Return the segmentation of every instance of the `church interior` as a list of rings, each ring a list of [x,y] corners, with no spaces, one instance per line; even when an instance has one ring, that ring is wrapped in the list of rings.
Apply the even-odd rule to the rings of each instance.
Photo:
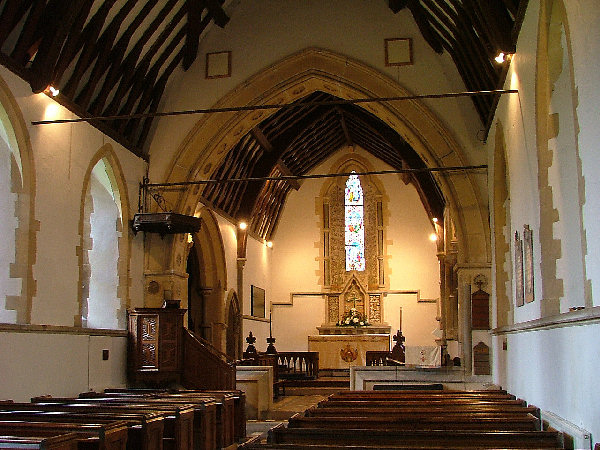
[[[546,425],[573,438],[572,448],[591,448],[600,441],[600,392],[594,382],[600,358],[600,301],[595,296],[600,278],[600,198],[593,195],[600,183],[592,171],[600,167],[599,95],[600,5],[594,0],[261,0],[42,0],[0,0],[0,203],[0,232],[5,236],[0,245],[0,401],[28,402],[37,397],[67,398],[106,390],[179,385],[195,390],[245,392],[247,406],[266,409],[297,370],[315,379],[340,377],[354,390],[396,389],[433,382],[465,391],[500,390],[533,406]],[[269,392],[259,391],[267,375]]]

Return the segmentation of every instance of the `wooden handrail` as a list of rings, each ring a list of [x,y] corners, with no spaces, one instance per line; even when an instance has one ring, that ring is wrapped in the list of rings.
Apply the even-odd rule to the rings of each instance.
[[[235,365],[235,361],[231,358],[225,353],[219,350],[207,340],[199,336],[190,330],[189,329],[185,329],[190,336],[200,345],[204,347],[205,350],[228,364]]]

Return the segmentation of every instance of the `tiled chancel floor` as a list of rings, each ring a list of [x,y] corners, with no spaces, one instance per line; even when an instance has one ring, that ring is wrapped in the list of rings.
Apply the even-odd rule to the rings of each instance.
[[[327,397],[326,395],[293,395],[289,396],[283,396],[273,401],[273,408],[268,419],[262,421],[248,420],[246,428],[248,437],[259,434],[265,433],[272,428],[280,423],[284,422],[295,413],[304,411]]]

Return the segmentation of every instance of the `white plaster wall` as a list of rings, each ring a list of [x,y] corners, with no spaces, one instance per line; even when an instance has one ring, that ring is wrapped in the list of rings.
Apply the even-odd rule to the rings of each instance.
[[[600,441],[600,409],[597,405],[600,401],[600,393],[596,387],[597,373],[597,363],[600,358],[600,349],[597,344],[597,338],[600,334],[600,324],[584,326],[576,326],[519,333],[508,335],[508,376],[506,388],[513,394],[542,409],[553,413],[590,432],[595,442]]]
[[[265,243],[251,236],[247,236],[246,255],[247,259],[244,269],[243,308],[243,314],[247,316],[251,315],[251,285],[265,289],[265,320],[262,321],[245,318],[243,321],[243,335],[245,339],[251,330],[253,334],[257,339],[255,344],[257,351],[265,351],[267,346],[266,339],[269,335],[269,323],[265,321],[269,319],[270,304],[272,300],[272,286],[270,274],[271,255],[272,249],[268,248]],[[244,343],[244,351],[247,345]]]
[[[138,199],[138,186],[145,172],[145,162],[86,123],[33,126],[30,121],[45,119],[74,118],[73,114],[45,95],[32,93],[29,85],[1,66],[0,76],[7,82],[24,117],[32,148],[35,172],[35,220],[39,221],[40,230],[37,234],[37,246],[33,275],[36,282],[36,294],[33,300],[32,313],[32,323],[70,326],[74,325],[74,317],[79,314],[77,291],[79,269],[76,248],[80,244],[79,223],[84,176],[93,157],[104,144],[110,143],[120,163],[127,188],[131,217],[127,218],[127,223],[137,209]],[[132,307],[141,305],[143,297],[143,233],[134,238],[131,233],[130,264],[130,276],[131,284],[129,292]],[[125,199],[125,193],[120,194]]]
[[[414,93],[438,93],[464,91],[464,85],[448,53],[437,55],[423,39],[408,9],[392,14],[385,1],[341,0],[307,0],[300,2],[293,0],[267,0],[259,2],[233,2],[233,7],[229,10],[230,20],[224,29],[212,25],[200,43],[197,60],[186,73],[178,67],[173,75],[163,97],[161,109],[166,111],[209,107],[253,75],[288,56],[309,47],[320,47],[352,58],[377,69]],[[425,102],[452,131],[453,135],[468,152],[471,164],[484,164],[486,154],[481,151],[482,144],[477,137],[480,127],[471,99],[457,99],[429,100]],[[181,137],[188,133],[200,116],[178,116],[177,119],[169,118],[157,119],[157,126],[150,147],[152,166],[149,171],[151,180],[162,180],[172,157],[173,142],[181,142]],[[384,42],[385,38],[413,38],[413,65],[385,67]],[[205,79],[205,53],[220,51],[232,51],[232,75],[228,78]],[[485,185],[481,183],[481,195],[485,198]]]
[[[516,230],[523,239],[523,224],[529,224],[534,231],[533,235],[534,263],[536,278],[534,283],[535,299],[542,299],[542,285],[539,279],[540,256],[539,227],[539,214],[540,208],[537,172],[538,171],[536,141],[535,102],[535,71],[537,44],[537,30],[539,5],[534,1],[528,9],[520,36],[517,53],[513,56],[505,87],[519,90],[518,94],[505,95],[501,98],[495,118],[503,124],[506,147],[507,170],[509,175],[509,188],[511,225],[510,235],[511,254],[514,255],[514,235]],[[514,319],[515,323],[540,318],[540,302],[536,301],[514,309]],[[493,161],[493,155],[496,127],[492,125],[488,142],[490,161]]]
[[[126,385],[126,337],[93,336],[83,335],[43,333],[20,333],[0,332],[0,353],[4,362],[0,366],[0,398],[28,402],[31,397],[49,394],[55,396],[75,396],[82,392]],[[102,360],[103,349],[109,350],[109,360]]]
[[[494,382],[501,385],[513,394],[590,432],[596,443],[600,434],[600,410],[597,406],[600,398],[596,384],[596,363],[600,355],[597,343],[600,325],[589,321],[575,325],[531,331],[518,331],[493,338],[494,370]],[[596,174],[600,165],[598,146],[600,135],[597,87],[600,81],[599,61],[589,56],[600,52],[600,9],[594,0],[565,0],[574,66],[574,88],[577,94],[575,110],[577,116],[576,141],[585,180],[585,200],[583,218],[587,253],[585,257],[587,278],[592,281],[592,305],[599,305],[596,292],[600,277],[598,208],[600,200],[597,194],[600,187]],[[539,2],[530,2],[505,87],[519,89],[519,95],[503,96],[495,118],[502,122],[505,132],[510,193],[512,235],[526,223],[533,224],[535,231],[539,225],[539,212],[538,173],[535,136],[536,131],[535,86],[539,12]],[[534,232],[535,302],[514,309],[514,323],[522,323],[541,317],[542,281],[540,277],[540,242]],[[557,238],[580,235],[581,231],[576,221],[570,220],[567,212],[554,229]],[[573,286],[569,279],[565,284],[564,300],[566,305],[581,304],[581,285]],[[567,264],[559,263],[558,268],[565,277],[580,277],[576,271],[572,275]],[[489,160],[493,161],[494,125],[488,143]],[[566,201],[575,204],[579,201],[571,191]],[[569,102],[564,102],[565,113],[570,114],[574,111]],[[505,340],[508,350],[501,349]],[[562,174],[566,180],[570,174]]]
[[[227,291],[232,289],[237,291],[237,233],[236,226],[228,220],[215,213],[223,243],[226,263],[227,279],[228,286],[223,287]]]
[[[35,235],[33,276],[35,289],[32,303],[31,320],[33,324],[73,326],[76,315],[80,314],[77,293],[79,278],[79,264],[76,249],[81,242],[78,229],[84,177],[93,157],[105,143],[110,143],[121,166],[127,191],[119,193],[129,201],[131,216],[137,209],[139,184],[145,172],[146,163],[87,124],[32,126],[31,120],[75,117],[44,94],[32,94],[29,85],[1,66],[0,76],[8,85],[23,116],[32,151],[35,209],[33,219],[39,223],[39,230]],[[62,396],[75,395],[91,388],[98,389],[111,386],[124,386],[126,370],[126,338],[67,333],[63,334],[27,332],[15,333],[8,331],[0,333],[0,352],[3,362],[0,368],[0,398],[12,398],[18,401],[27,401],[31,396],[46,394]],[[143,233],[134,238],[132,234],[129,246],[129,307],[141,306],[143,302]],[[109,361],[101,361],[102,349],[109,349]],[[20,152],[25,157],[25,148]]]

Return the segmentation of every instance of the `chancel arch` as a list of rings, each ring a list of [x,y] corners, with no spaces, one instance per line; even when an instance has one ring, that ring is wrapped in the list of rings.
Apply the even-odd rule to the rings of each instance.
[[[398,83],[370,67],[341,55],[318,48],[310,48],[290,56],[250,78],[213,106],[220,107],[282,103],[290,103],[318,90],[346,99],[373,97],[399,96],[409,94]],[[196,124],[181,145],[166,172],[165,182],[193,181],[210,178],[241,138],[267,117],[275,113],[272,109],[204,115]],[[364,109],[378,117],[403,137],[429,166],[462,166],[466,160],[458,144],[431,111],[420,101],[365,104]],[[489,230],[485,203],[481,197],[481,187],[476,175],[466,173],[449,177],[435,175],[435,179],[447,204],[449,213],[456,227],[458,254],[457,261],[488,265],[490,255]],[[202,192],[197,186],[169,194],[169,198],[179,211],[189,214],[195,210]],[[167,264],[177,272],[184,262],[175,257],[184,243],[174,239]]]
[[[0,183],[3,191],[0,196],[1,202],[0,232],[3,237],[0,247],[1,272],[0,279],[1,298],[6,300],[0,304],[0,322],[26,324],[31,322],[32,311],[32,298],[35,294],[35,283],[33,279],[32,267],[35,262],[36,242],[36,232],[40,225],[34,220],[35,189],[35,181],[31,146],[25,123],[19,107],[4,80],[0,77]]]
[[[128,223],[129,211],[126,188],[119,162],[110,144],[106,144],[95,155],[86,173],[81,204],[80,230],[81,242],[78,252],[80,264],[79,296],[80,300],[80,316],[75,318],[75,325],[93,328],[126,329],[126,311],[129,300],[129,230]]]

